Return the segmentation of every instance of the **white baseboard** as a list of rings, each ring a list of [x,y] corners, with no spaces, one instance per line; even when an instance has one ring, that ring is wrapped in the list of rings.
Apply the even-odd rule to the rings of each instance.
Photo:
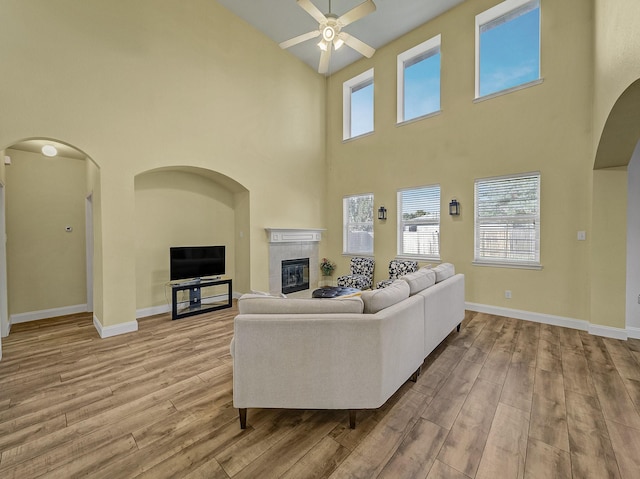
[[[628,329],[622,329],[592,324],[587,321],[571,318],[513,309],[481,304],[466,302],[465,307],[466,309],[483,313],[509,317],[519,319],[540,323],[570,328],[589,332],[590,334],[600,336],[616,339],[626,340],[628,337],[632,337]],[[640,336],[640,329],[635,328],[638,335]]]
[[[10,315],[10,324],[15,324],[50,318],[55,317],[86,312],[87,312],[87,304],[78,304],[80,305],[75,305],[57,308],[21,313]]]
[[[623,340],[628,340],[628,334],[626,329],[623,329],[600,325],[590,324],[589,327],[589,333],[593,335],[601,336],[614,339]]]
[[[95,315],[93,317],[93,323],[101,338],[105,338],[137,331],[138,329],[138,322],[134,320],[129,322],[116,324],[111,326],[103,326]]]
[[[640,328],[634,327],[627,327],[627,329],[628,337],[634,339],[640,339]]]
[[[145,308],[143,308],[136,310],[136,319],[147,317],[159,314],[167,313],[171,311],[171,305],[161,305]]]

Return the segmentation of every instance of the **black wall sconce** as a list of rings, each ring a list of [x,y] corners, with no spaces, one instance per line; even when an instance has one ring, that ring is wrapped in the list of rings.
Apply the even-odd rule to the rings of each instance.
[[[380,206],[378,210],[378,219],[381,220],[386,220],[387,218],[387,210],[384,206]]]
[[[452,216],[456,216],[460,215],[460,203],[454,197],[449,204],[449,214]]]

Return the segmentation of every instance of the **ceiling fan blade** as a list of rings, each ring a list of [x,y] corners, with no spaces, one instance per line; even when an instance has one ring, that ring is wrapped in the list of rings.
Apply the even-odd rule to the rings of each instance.
[[[329,69],[329,65],[331,54],[331,47],[330,44],[328,49],[321,52],[320,60],[319,64],[318,73],[322,74],[326,74],[327,73]]]
[[[367,0],[355,7],[338,18],[337,23],[343,27],[360,19],[376,10],[376,6],[372,0]]]
[[[326,16],[309,0],[297,0],[297,4],[301,7],[308,13],[320,24],[325,23],[327,20]]]
[[[350,47],[366,57],[371,58],[375,52],[375,49],[353,36],[345,32],[340,32],[339,37]]]
[[[286,49],[290,47],[295,45],[320,36],[321,32],[319,30],[315,30],[310,32],[303,34],[282,42],[278,45],[283,49]]]

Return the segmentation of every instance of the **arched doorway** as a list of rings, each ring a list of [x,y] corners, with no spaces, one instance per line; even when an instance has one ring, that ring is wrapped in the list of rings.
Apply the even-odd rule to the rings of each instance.
[[[614,199],[619,193],[614,190],[615,186],[605,189],[600,181],[602,174],[612,173],[622,177],[626,175],[624,182],[617,181],[618,187],[626,187],[626,218],[623,224],[613,225],[608,221],[599,221],[594,217],[594,233],[604,236],[608,233],[607,229],[613,229],[616,237],[624,236],[626,243],[623,253],[626,257],[620,266],[621,273],[612,279],[624,286],[624,304],[616,306],[624,311],[624,321],[628,337],[640,338],[640,210],[637,206],[640,200],[640,78],[629,86],[620,96],[614,105],[607,119],[599,141],[594,164],[594,191],[600,187],[600,194],[594,197],[594,211],[600,206],[596,202],[609,201],[608,209],[621,208]],[[592,256],[595,264],[606,264],[608,251],[604,248],[594,248]],[[596,277],[598,270],[591,273]],[[592,291],[599,290],[595,286]]]
[[[11,324],[94,310],[89,300],[93,295],[93,273],[88,274],[87,259],[93,257],[93,231],[88,236],[87,225],[93,229],[93,207],[87,211],[87,198],[94,194],[94,189],[99,190],[99,168],[88,155],[68,143],[48,138],[28,138],[16,142],[5,148],[4,192],[7,200],[2,211],[6,218],[7,243],[5,251],[0,252],[0,273],[6,272],[6,281],[0,281],[0,297],[7,303],[0,302],[4,313],[0,319],[3,335],[8,334]]]

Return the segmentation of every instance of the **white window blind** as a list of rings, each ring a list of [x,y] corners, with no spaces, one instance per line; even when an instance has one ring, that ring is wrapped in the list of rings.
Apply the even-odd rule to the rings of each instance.
[[[373,216],[374,212],[373,203],[373,194],[347,196],[343,200],[343,254],[373,254]]]
[[[540,265],[540,173],[532,173],[516,176],[475,180],[475,261],[481,263],[497,263],[531,265]]]
[[[432,185],[423,187],[400,190],[398,194],[398,216],[399,220],[398,231],[398,255],[423,257],[433,259],[439,259],[440,200],[440,185]]]

